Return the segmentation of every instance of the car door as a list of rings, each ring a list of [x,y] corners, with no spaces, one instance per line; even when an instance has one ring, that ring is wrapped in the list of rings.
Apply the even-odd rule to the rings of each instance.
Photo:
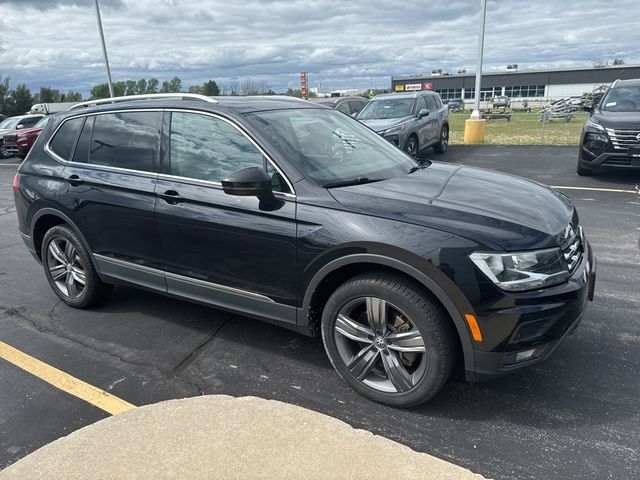
[[[170,154],[164,157],[163,171],[158,181],[156,208],[164,254],[166,277],[169,293],[289,324],[295,323],[296,204],[292,188],[259,147],[234,122],[217,115],[186,111],[172,111],[165,118]],[[232,173],[247,167],[264,168],[272,177],[277,203],[266,206],[256,197],[227,195],[222,189],[221,181]]]
[[[440,114],[439,109],[438,103],[436,99],[435,95],[428,95],[424,97],[426,101],[427,108],[429,111],[429,115],[424,119],[426,124],[426,135],[428,139],[426,143],[431,144],[439,140],[439,133],[438,118]]]
[[[66,121],[52,140],[51,148],[56,150],[58,136],[65,133],[65,125],[81,127],[70,162],[66,164],[62,175],[66,184],[66,191],[61,197],[87,241],[100,271],[104,275],[159,290],[165,290],[162,251],[159,241],[159,233],[154,210],[156,181],[158,174],[163,111],[124,111],[98,114]]]
[[[428,109],[426,101],[426,96],[422,95],[416,99],[416,104],[415,113],[416,117],[414,123],[415,127],[414,128],[418,136],[420,148],[421,149],[431,141],[431,131],[430,127],[429,116],[427,116],[420,118],[417,116],[422,109]]]

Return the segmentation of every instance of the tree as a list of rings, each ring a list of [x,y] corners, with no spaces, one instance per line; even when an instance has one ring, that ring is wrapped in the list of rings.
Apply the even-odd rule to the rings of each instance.
[[[136,92],[139,94],[143,94],[147,93],[147,82],[145,78],[138,80],[136,84]]]
[[[301,91],[300,89],[296,89],[288,88],[286,95],[289,96],[300,98],[302,97]]]
[[[60,102],[60,92],[49,87],[45,87],[41,86],[40,89],[38,101],[40,103],[55,103]]]
[[[10,94],[9,87],[10,77],[4,77],[0,76],[0,113],[7,115],[8,107],[10,103],[9,92]]]
[[[102,83],[92,87],[90,91],[91,95],[91,99],[97,99],[108,98],[110,95],[108,85],[107,83]]]
[[[19,115],[27,113],[31,108],[33,104],[33,98],[30,91],[25,84],[19,84],[11,93],[11,99],[13,106],[13,115]]]
[[[203,87],[199,85],[193,85],[188,87],[188,93],[199,94],[203,94]]]
[[[158,91],[159,80],[153,77],[148,80],[146,93],[157,93]]]
[[[61,101],[70,102],[77,102],[82,101],[82,94],[78,92],[72,91],[74,90],[69,90],[64,96],[64,100]]]
[[[137,82],[133,80],[126,80],[125,85],[125,95],[134,95],[138,93],[137,88]]]
[[[216,96],[220,95],[220,90],[217,84],[214,80],[209,80],[205,82],[204,82],[202,86],[202,94],[208,96]]]
[[[178,93],[182,91],[182,82],[180,78],[175,75],[171,80],[165,81],[162,84],[161,93]]]

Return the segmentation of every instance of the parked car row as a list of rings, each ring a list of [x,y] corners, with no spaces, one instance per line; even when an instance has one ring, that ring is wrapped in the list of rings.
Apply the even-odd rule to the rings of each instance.
[[[26,115],[10,117],[0,123],[0,158],[5,158],[16,155],[26,154],[36,138],[24,134],[25,130],[30,129],[43,119],[44,115],[39,114],[33,115]],[[37,133],[43,130],[40,128]]]

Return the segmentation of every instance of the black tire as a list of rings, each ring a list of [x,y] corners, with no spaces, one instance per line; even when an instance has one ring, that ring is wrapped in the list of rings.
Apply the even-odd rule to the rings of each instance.
[[[440,132],[440,139],[438,143],[434,144],[434,151],[439,154],[443,154],[447,151],[449,140],[449,129],[448,125],[443,125],[443,126]]]
[[[105,301],[111,293],[113,286],[102,281],[96,272],[87,250],[75,232],[66,225],[56,225],[47,231],[42,242],[42,262],[48,282],[53,290],[63,302],[72,307],[81,309],[97,305]],[[84,285],[79,281],[84,278]],[[58,275],[54,279],[54,274]],[[51,245],[55,242],[55,246]]]
[[[323,343],[329,359],[340,376],[359,394],[373,401],[395,407],[404,408],[415,406],[427,401],[439,392],[451,375],[455,362],[455,339],[452,325],[448,317],[439,305],[428,296],[420,286],[402,277],[382,272],[372,272],[359,275],[343,284],[331,295],[324,308],[321,327]],[[356,319],[357,305],[349,315],[343,313],[364,298],[366,311],[360,313],[360,321],[346,324],[356,324],[372,334],[366,337],[358,330],[363,341],[355,341],[336,329],[336,322],[344,330],[345,316],[349,322]],[[391,334],[386,336],[373,329],[370,322],[362,321],[362,315],[368,318],[370,310],[377,311],[385,311],[384,318],[393,319],[393,324],[384,322]],[[399,335],[410,335],[414,331],[424,351],[419,353],[398,352],[398,348],[408,346],[395,338]],[[403,385],[387,373],[396,369],[400,365],[411,381]],[[367,362],[367,367],[360,370],[354,364]],[[362,353],[368,349],[372,352],[368,361]],[[370,303],[366,298],[376,300],[378,304]],[[389,366],[391,355],[396,363]],[[385,308],[375,307],[381,304],[383,299]],[[397,389],[397,382],[403,387]],[[350,361],[345,360],[352,354]],[[372,355],[379,355],[378,360]]]
[[[418,138],[414,135],[412,134],[407,141],[406,145],[405,146],[405,152],[415,158],[417,158],[419,154],[420,149],[419,148],[419,142]]]
[[[577,167],[576,171],[579,176],[592,176],[594,173],[594,171],[590,169],[586,168],[582,166],[582,162],[578,159]]]
[[[4,144],[4,142],[0,141],[0,159],[10,158],[6,150],[6,148]]]

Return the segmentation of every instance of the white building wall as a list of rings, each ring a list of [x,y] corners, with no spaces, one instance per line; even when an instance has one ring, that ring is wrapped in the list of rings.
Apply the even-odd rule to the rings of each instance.
[[[598,83],[596,84],[591,83],[587,84],[574,84],[552,85],[547,85],[545,93],[548,99],[552,100],[574,96],[581,96],[582,94],[591,92],[602,84]]]

